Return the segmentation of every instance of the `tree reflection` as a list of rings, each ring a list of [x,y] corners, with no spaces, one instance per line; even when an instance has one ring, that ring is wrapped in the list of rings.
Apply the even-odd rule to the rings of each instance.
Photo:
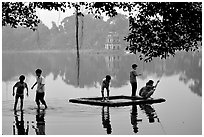
[[[16,128],[17,130],[17,135],[28,135],[29,129],[29,123],[27,120],[27,125],[25,130],[24,123],[24,113],[22,110],[20,114],[20,119],[19,121],[17,111],[14,111],[15,119],[13,127],[13,135],[16,135]]]
[[[156,75],[158,78],[164,76],[180,75],[180,80],[187,84],[191,81],[193,81],[189,87],[192,91],[202,97],[202,52],[194,53],[178,52],[175,57],[163,60],[156,58],[151,62],[145,63],[138,58],[134,55],[114,54],[81,54],[79,60],[74,53],[69,53],[63,52],[61,53],[23,53],[3,54],[2,59],[2,77],[3,81],[9,81],[13,78],[21,74],[30,75],[30,74],[35,75],[33,70],[37,68],[42,68],[44,71],[44,75],[47,76],[52,73],[54,77],[53,79],[61,78],[67,84],[82,88],[86,86],[87,87],[97,87],[97,83],[100,83],[105,74],[110,74],[113,78],[112,83],[112,87],[121,87],[127,84],[129,80],[129,73],[131,66],[133,62],[137,62],[138,66],[138,71],[144,74],[139,78],[144,79],[151,75]]]
[[[107,134],[111,134],[112,133],[112,129],[110,121],[110,117],[109,108],[108,106],[103,106],[102,109],[102,124],[104,129],[105,127]]]
[[[178,66],[183,68],[182,74],[180,76],[179,80],[183,81],[186,84],[192,80],[194,82],[190,84],[189,87],[191,90],[193,92],[200,96],[202,96],[202,58],[201,53],[193,54],[192,56],[192,53],[186,53],[188,54],[184,54],[183,56],[180,60],[180,62],[178,62]]]

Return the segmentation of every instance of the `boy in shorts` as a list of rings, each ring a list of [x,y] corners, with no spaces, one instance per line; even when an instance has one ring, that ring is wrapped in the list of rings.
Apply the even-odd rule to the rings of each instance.
[[[19,80],[13,87],[13,97],[15,94],[15,88],[17,88],[16,93],[14,107],[14,109],[15,111],[17,106],[18,100],[19,97],[21,101],[20,110],[23,110],[23,106],[24,92],[25,87],[27,90],[27,97],[28,95],[28,88],[27,83],[24,82],[25,78],[24,74],[23,76],[22,74],[19,78],[20,82]]]

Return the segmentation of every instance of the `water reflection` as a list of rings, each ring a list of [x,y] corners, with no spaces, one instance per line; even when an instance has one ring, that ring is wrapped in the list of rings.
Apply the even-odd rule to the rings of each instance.
[[[107,134],[111,134],[112,133],[112,129],[110,121],[110,117],[109,108],[108,106],[103,106],[102,109],[102,124],[104,129],[105,127]]]
[[[158,123],[159,123],[164,134],[166,134],[166,132],[157,114],[153,106],[149,104],[141,104],[139,105],[141,109],[141,111],[142,109],[145,113],[149,121],[149,123],[154,123],[155,121],[156,119]]]
[[[142,111],[143,109],[145,113],[148,118],[149,122],[149,123],[153,123],[156,121],[154,120],[158,118],[154,109],[151,105],[147,104],[142,104],[140,105],[139,105]]]
[[[107,54],[103,55],[99,54],[81,54],[79,59],[77,59],[76,55],[71,53],[15,53],[3,53],[2,60],[2,78],[4,82],[11,81],[15,77],[21,74],[30,75],[35,75],[33,71],[37,68],[42,68],[44,71],[44,75],[47,76],[52,73],[54,77],[53,80],[59,77],[67,84],[82,88],[85,87],[97,87],[97,83],[100,83],[102,78],[107,74],[110,74],[113,78],[112,83],[112,87],[121,87],[127,84],[129,80],[129,72],[131,68],[132,63],[136,62],[138,65],[138,71],[144,75],[140,79],[145,79],[149,77],[147,76],[153,75],[159,78],[165,76],[179,75],[181,81],[188,85],[192,92],[196,93],[197,95],[202,96],[202,52],[200,52],[195,54],[191,53],[181,52],[176,54],[175,58],[170,58],[166,60],[155,59],[149,63],[145,63],[139,60],[135,55],[111,54]]]
[[[107,55],[106,57],[105,55],[105,60],[108,71],[112,73],[113,74],[118,74],[116,73],[120,70],[120,66],[121,56],[117,55]]]
[[[15,119],[13,126],[13,135],[16,135],[16,129],[17,131],[17,135],[28,135],[29,129],[29,123],[27,120],[27,125],[25,130],[24,123],[24,113],[22,110],[20,113],[20,121],[17,112],[18,111],[14,111]]]
[[[139,128],[138,125],[141,121],[142,123],[142,119],[138,118],[138,110],[137,106],[139,105],[132,105],[130,113],[130,122],[132,126],[133,131],[134,133],[138,133],[139,132]],[[110,117],[109,107],[107,106],[103,106],[102,109],[102,124],[104,129],[105,127],[107,135],[112,133],[112,129]],[[145,112],[145,113],[148,119],[149,123],[154,123],[156,119],[160,124],[160,121],[157,115],[155,110],[151,105],[147,104],[142,104],[138,106]],[[162,125],[161,124],[163,132],[165,133],[165,132]]]
[[[131,123],[133,128],[133,132],[136,133],[139,131],[138,125],[138,121],[139,122],[143,121],[140,119],[138,119],[138,114],[137,105],[132,105],[131,114],[130,112],[131,119]]]
[[[45,115],[45,110],[43,109],[44,110],[37,109],[36,120],[36,126],[34,125],[32,125],[32,127],[35,131],[36,135],[45,135],[45,117],[44,119]]]

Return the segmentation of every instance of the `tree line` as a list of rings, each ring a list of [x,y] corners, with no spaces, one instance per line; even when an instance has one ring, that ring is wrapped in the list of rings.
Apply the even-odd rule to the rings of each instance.
[[[202,2],[29,2],[25,3],[21,2],[2,2],[2,25],[5,26],[9,25],[14,28],[22,26],[35,30],[40,22],[38,17],[36,14],[36,8],[51,10],[63,11],[63,12],[67,9],[74,8],[76,20],[81,16],[83,16],[82,9],[86,9],[89,14],[93,14],[95,18],[100,18],[102,13],[103,13],[110,17],[113,17],[118,14],[117,9],[120,9],[129,14],[129,34],[124,38],[129,44],[127,49],[136,54],[140,54],[140,58],[146,61],[151,61],[155,57],[166,58],[170,56],[174,56],[177,51],[183,50],[187,52],[197,50],[199,44],[198,42],[202,40]],[[76,21],[76,28],[75,32],[77,49],[79,47],[78,40],[78,26],[79,22]]]
[[[9,26],[4,26],[2,29],[2,46],[3,50],[54,50],[52,49],[62,50],[67,49],[67,50],[76,48],[75,33],[75,16],[70,16],[64,18],[59,24],[59,26],[57,26],[56,22],[52,22],[52,26],[50,29],[42,22],[38,23],[38,28],[35,32],[27,28],[19,27],[14,29]],[[123,46],[127,45],[126,41],[122,39],[128,34],[127,28],[128,30],[128,20],[126,16],[119,13],[118,15],[105,21],[101,18],[102,19],[94,19],[92,15],[86,15],[82,18],[83,17],[79,18],[79,22],[83,22],[83,29],[82,27],[82,23],[80,23],[79,36],[80,49],[96,49],[100,50],[104,49],[104,45],[106,42],[106,38],[109,32],[112,31],[117,32],[119,35],[120,41]],[[115,24],[111,24],[114,20]]]

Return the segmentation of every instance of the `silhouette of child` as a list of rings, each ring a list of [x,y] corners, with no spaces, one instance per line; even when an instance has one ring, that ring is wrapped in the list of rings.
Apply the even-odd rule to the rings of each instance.
[[[146,99],[151,97],[151,96],[154,92],[158,83],[159,83],[159,79],[157,82],[155,86],[153,86],[154,81],[153,80],[149,80],[146,84],[146,86],[140,89],[139,95],[144,98]]]
[[[101,87],[102,99],[103,102],[105,100],[104,93],[104,89],[106,89],[107,93],[107,100],[109,100],[109,92],[110,92],[109,88],[111,77],[110,75],[106,75],[106,78],[103,79]]]
[[[17,105],[19,97],[21,101],[21,103],[20,109],[22,110],[23,108],[24,91],[25,87],[27,90],[27,97],[28,95],[28,87],[26,83],[24,82],[25,78],[24,74],[23,76],[22,74],[19,78],[20,82],[19,80],[13,87],[13,97],[15,94],[15,88],[17,88],[16,93],[14,106],[14,110],[16,110]]]
[[[139,74],[136,72],[137,66],[137,64],[133,64],[132,66],[132,70],[130,72],[130,81],[132,88],[132,95],[130,96],[136,96],[137,84],[137,79],[136,78],[137,76],[141,76],[141,74]]]
[[[30,88],[33,89],[35,85],[37,85],[36,96],[35,100],[39,110],[40,108],[40,100],[41,102],[45,107],[46,110],[47,106],[46,103],[44,99],[45,93],[45,82],[44,77],[40,74],[42,74],[42,70],[41,69],[37,69],[35,72],[37,77],[36,76],[36,81],[32,87]]]

